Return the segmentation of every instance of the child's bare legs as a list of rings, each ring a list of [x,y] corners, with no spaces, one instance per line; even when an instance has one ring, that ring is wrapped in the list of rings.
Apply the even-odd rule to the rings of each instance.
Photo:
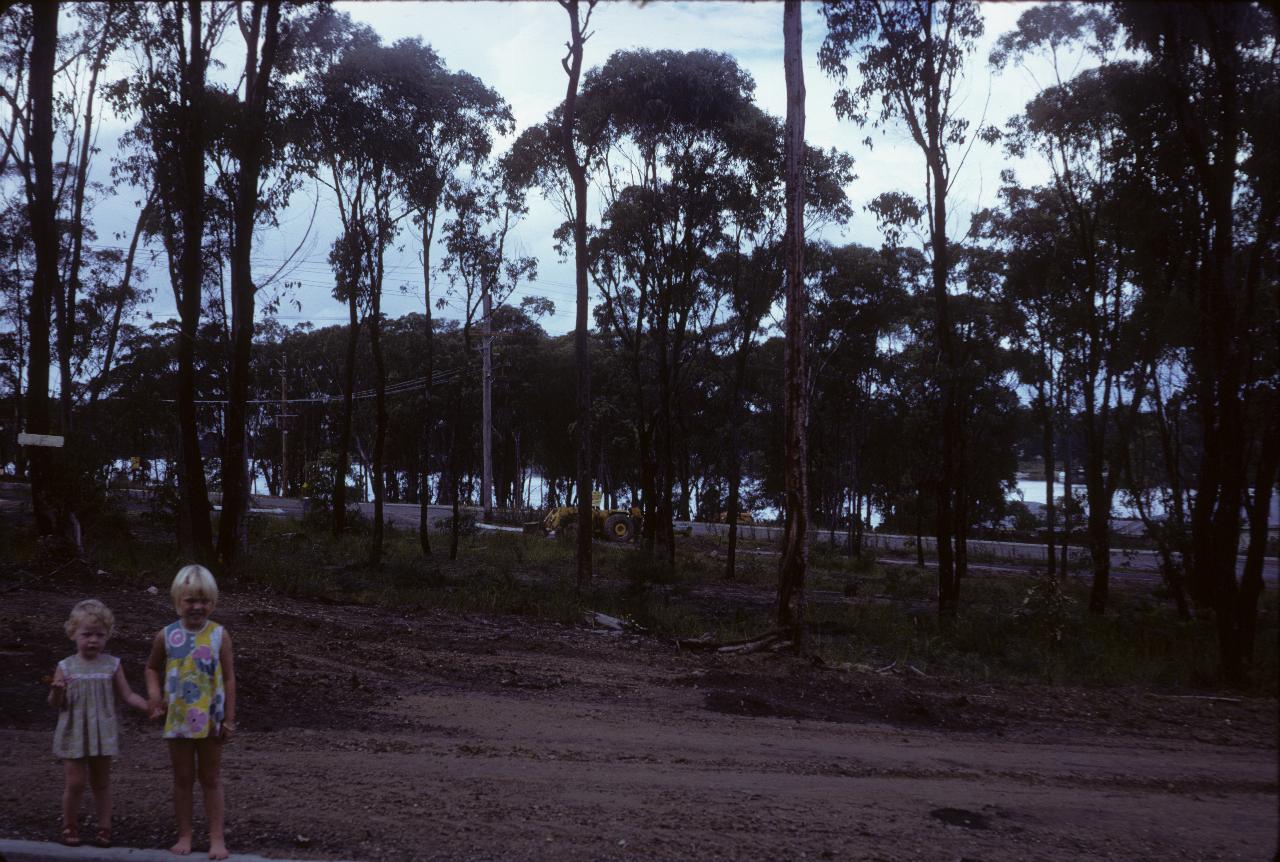
[[[178,840],[169,850],[176,855],[187,855],[191,851],[193,836],[193,787],[195,775],[195,740],[169,739],[169,749],[173,775],[174,809],[178,827]]]
[[[65,782],[62,802],[63,826],[68,836],[76,836],[78,832],[78,817],[81,798],[86,785],[89,771],[88,758],[64,759],[64,768]]]
[[[226,859],[229,855],[226,847],[224,827],[224,792],[220,776],[220,764],[222,749],[222,742],[220,738],[206,738],[195,741],[198,763],[198,777],[201,784],[210,838],[209,858],[216,860]]]
[[[109,837],[111,828],[112,814],[112,802],[110,782],[111,757],[106,756],[87,757],[89,781],[94,795],[98,831],[105,830]]]
[[[224,818],[224,795],[220,777],[221,741],[215,739],[169,740],[174,777],[174,803],[179,835],[178,840],[170,849],[173,854],[186,855],[191,852],[193,840],[193,782],[198,777],[202,789],[210,838],[209,859],[225,859],[228,855],[225,841]]]

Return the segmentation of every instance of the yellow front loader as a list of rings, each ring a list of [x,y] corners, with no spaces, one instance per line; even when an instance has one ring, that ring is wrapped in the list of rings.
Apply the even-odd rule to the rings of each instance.
[[[635,507],[628,509],[605,509],[601,507],[602,495],[595,491],[592,496],[593,503],[592,514],[593,533],[598,537],[612,542],[625,542],[632,541],[639,531],[641,510]],[[545,534],[570,535],[577,525],[577,506],[560,506],[550,510],[540,524]]]

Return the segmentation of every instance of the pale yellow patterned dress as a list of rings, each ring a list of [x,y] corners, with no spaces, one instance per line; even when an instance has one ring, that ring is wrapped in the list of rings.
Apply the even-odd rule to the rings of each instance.
[[[60,710],[53,743],[54,756],[64,759],[77,759],[93,756],[116,756],[119,752],[118,738],[119,734],[115,705],[114,677],[119,664],[119,658],[102,653],[94,661],[86,661],[77,654],[60,661],[58,665],[66,682],[66,708]]]
[[[219,736],[225,709],[225,696],[222,670],[219,659],[224,629],[218,624],[208,620],[199,632],[188,631],[179,620],[162,630],[166,651],[165,689],[167,709],[163,736],[168,739],[198,739]]]

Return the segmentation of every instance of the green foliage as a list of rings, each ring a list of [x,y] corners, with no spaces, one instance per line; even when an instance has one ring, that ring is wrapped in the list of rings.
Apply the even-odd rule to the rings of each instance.
[[[1028,589],[1020,605],[1013,612],[1014,617],[1028,625],[1034,634],[1050,644],[1061,644],[1064,632],[1073,614],[1078,613],[1075,602],[1063,590],[1061,582],[1058,578],[1046,576],[1035,582]]]

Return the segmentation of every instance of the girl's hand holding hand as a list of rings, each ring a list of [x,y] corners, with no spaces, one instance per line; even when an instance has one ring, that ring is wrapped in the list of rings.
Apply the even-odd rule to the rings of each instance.
[[[225,743],[230,742],[237,729],[235,721],[223,721],[221,725],[220,736],[220,742]]]
[[[147,714],[149,720],[156,720],[161,718],[165,715],[166,711],[161,701],[157,700],[153,700],[148,703]]]

